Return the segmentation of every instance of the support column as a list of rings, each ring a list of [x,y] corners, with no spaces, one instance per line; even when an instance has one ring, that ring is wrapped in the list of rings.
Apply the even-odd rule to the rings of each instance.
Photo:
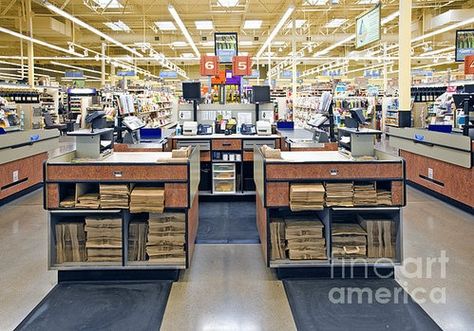
[[[260,64],[259,57],[257,57],[256,62],[257,69],[258,73],[257,81],[257,85],[260,85]]]
[[[412,0],[404,0],[399,2],[399,9],[400,13],[399,20],[399,127],[411,127],[411,46]]]
[[[383,54],[384,58],[383,63],[384,61],[383,72],[383,86],[384,92],[386,92],[388,88],[388,69],[387,62],[388,62],[386,58],[387,58],[387,43],[384,43],[383,46]]]
[[[34,87],[34,45],[32,41],[28,41],[28,46],[27,50],[28,56],[28,83],[30,87]],[[29,34],[30,37],[33,37],[33,28],[32,17],[31,4],[31,0],[26,0],[26,17],[28,26]]]
[[[111,85],[113,88],[116,84],[115,77],[115,65],[111,63],[110,66],[110,75]]]
[[[268,66],[267,70],[268,83],[270,87],[271,89],[272,87],[272,81],[271,83],[272,78],[270,73],[271,71],[271,54],[270,56],[271,50],[271,44],[268,45],[268,51],[267,49],[268,55]]]
[[[102,43],[101,48],[101,56],[102,54],[101,62],[101,86],[104,87],[105,87],[106,83],[106,59],[105,61],[106,44],[104,43]]]
[[[293,56],[292,67],[292,96],[293,102],[295,101],[297,89],[297,66],[296,45],[296,20],[293,20],[292,27],[292,52]]]

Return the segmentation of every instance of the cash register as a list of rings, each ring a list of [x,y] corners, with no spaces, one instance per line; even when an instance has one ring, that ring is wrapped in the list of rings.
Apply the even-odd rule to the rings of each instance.
[[[126,131],[125,135],[123,139],[123,142],[127,144],[138,144],[140,141],[140,129],[146,126],[145,125],[145,124],[142,120],[135,116],[128,116],[123,118],[123,123],[126,129]]]
[[[256,127],[257,135],[263,135],[263,136],[267,135],[271,135],[272,133],[271,127],[271,123],[267,121],[257,121],[256,123]]]
[[[198,123],[195,121],[187,121],[183,123],[183,135],[186,136],[192,136],[197,135],[198,129]]]

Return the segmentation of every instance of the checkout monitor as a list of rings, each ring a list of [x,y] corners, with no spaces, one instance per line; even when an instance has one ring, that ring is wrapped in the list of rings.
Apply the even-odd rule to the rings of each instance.
[[[271,102],[270,97],[270,87],[268,86],[254,86],[252,87],[253,97],[253,101],[255,104],[260,103],[258,104],[267,103]]]
[[[183,94],[183,98],[189,101],[198,100],[198,102],[201,98],[201,83],[199,82],[183,82],[182,84]]]

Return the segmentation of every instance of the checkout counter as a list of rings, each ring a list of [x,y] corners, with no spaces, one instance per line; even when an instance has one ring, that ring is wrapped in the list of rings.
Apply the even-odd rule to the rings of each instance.
[[[42,182],[42,165],[48,158],[48,151],[55,149],[59,146],[59,139],[60,133],[57,129],[47,130],[38,129],[36,130],[31,130],[11,132],[0,136],[0,202],[10,196],[32,187]]]
[[[391,146],[398,149],[400,156],[406,160],[407,168],[407,180],[413,185],[448,201],[471,212],[474,212],[474,195],[472,191],[472,184],[474,180],[473,162],[474,154],[474,143],[471,137],[456,133],[445,133],[413,128],[398,128],[390,127],[387,133]]]

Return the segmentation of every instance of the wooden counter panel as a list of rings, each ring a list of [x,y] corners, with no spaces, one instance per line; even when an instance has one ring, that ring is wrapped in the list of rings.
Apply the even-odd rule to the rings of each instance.
[[[472,184],[474,181],[474,168],[466,168],[433,159],[405,151],[400,151],[400,156],[406,159],[406,165],[407,179],[431,190],[444,195],[452,199],[456,200],[469,206],[474,207],[474,196],[472,193]],[[428,179],[428,168],[433,169],[433,179],[441,184],[434,183]],[[419,177],[424,176],[425,178]]]
[[[267,240],[268,236],[267,231],[267,213],[259,196],[259,194],[257,191],[256,198],[256,212],[257,220],[256,218],[258,232],[260,239],[262,251],[266,266],[268,263],[268,259]]]
[[[287,164],[289,163],[277,164],[266,164],[266,176],[267,180],[282,180],[287,179],[291,180],[308,179],[316,179],[314,180],[326,179],[330,180],[335,179],[342,179],[355,180],[363,178],[368,179],[403,178],[403,168],[401,163],[391,163],[377,164],[363,163],[359,164],[353,163],[316,164]]]
[[[46,200],[46,208],[50,209],[54,209],[59,208],[60,199],[59,184],[47,184],[46,187],[46,196],[45,194]]]
[[[211,152],[209,151],[200,151],[200,162],[210,162],[211,160]]]
[[[212,150],[227,150],[231,151],[236,150],[241,150],[242,146],[242,142],[241,139],[213,139],[212,142]]]
[[[272,207],[280,207],[289,206],[289,192],[290,188],[288,182],[279,182],[275,183],[266,183],[266,204],[267,208]]]
[[[179,183],[165,183],[164,188],[165,186],[165,208],[188,208],[188,184],[184,183],[183,184]]]
[[[179,165],[160,164],[154,165],[98,165],[94,164],[88,165],[82,165],[78,164],[70,165],[58,165],[50,164],[47,168],[47,179],[50,181],[109,181],[123,181],[130,182],[146,180],[153,181],[178,180],[187,180],[187,164]]]
[[[392,201],[392,205],[396,206],[400,206],[404,205],[404,193],[403,189],[404,187],[403,182],[399,181],[392,181],[391,186]]]
[[[194,251],[196,238],[198,229],[199,221],[199,201],[198,194],[196,194],[193,202],[191,208],[187,212],[188,216],[187,225],[187,254],[188,258],[187,263],[187,267],[190,267],[191,262]]]
[[[2,199],[26,189],[43,181],[43,162],[47,160],[48,154],[46,153],[41,153],[29,157],[17,160],[0,165],[0,188],[4,187],[6,188],[0,189],[0,199]],[[18,171],[18,181],[13,182],[13,172]],[[12,186],[6,187],[5,186],[11,185]]]
[[[114,144],[114,151],[117,152],[162,152],[163,150],[163,148],[131,148],[126,144]]]

